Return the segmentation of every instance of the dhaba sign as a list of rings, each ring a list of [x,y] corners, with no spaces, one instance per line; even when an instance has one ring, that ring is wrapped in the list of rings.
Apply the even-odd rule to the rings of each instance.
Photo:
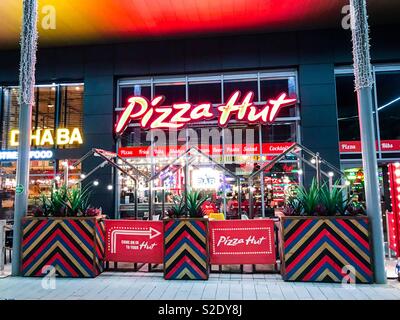
[[[79,128],[68,129],[66,128],[60,128],[55,130],[51,129],[38,129],[33,131],[31,135],[31,145],[38,146],[43,146],[50,145],[48,146],[59,145],[78,145],[83,144],[82,134]],[[19,144],[18,138],[19,134],[19,130],[10,130],[10,146],[18,146]]]
[[[193,105],[189,102],[181,103],[175,103],[170,106],[162,106],[165,96],[158,96],[150,101],[143,97],[135,96],[128,99],[128,104],[122,112],[116,124],[115,128],[116,134],[121,135],[132,120],[139,121],[140,125],[143,129],[180,129],[189,123],[213,119],[217,118],[219,126],[226,127],[231,119],[248,123],[259,123],[266,124],[274,122],[281,109],[288,106],[296,104],[297,99],[289,96],[285,93],[280,94],[276,99],[269,99],[266,104],[262,106],[254,105],[253,101],[254,97],[254,93],[250,91],[244,95],[243,99],[240,99],[241,95],[241,91],[236,91],[228,100],[226,103],[216,107],[217,113],[215,115],[214,109],[211,103],[202,103],[197,105]]]

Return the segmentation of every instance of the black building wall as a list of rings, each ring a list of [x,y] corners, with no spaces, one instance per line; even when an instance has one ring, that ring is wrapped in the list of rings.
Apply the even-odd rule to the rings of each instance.
[[[181,74],[261,69],[297,68],[299,77],[299,92],[301,104],[301,132],[303,144],[314,151],[318,151],[326,160],[339,167],[338,134],[334,66],[343,64],[348,65],[352,63],[351,31],[335,30],[297,31],[296,32],[226,36],[204,38],[149,41],[139,41],[128,43],[71,47],[41,48],[38,53],[37,76],[37,83],[47,83],[65,81],[83,81],[85,85],[84,110],[84,146],[76,150],[59,150],[56,154],[58,158],[77,158],[94,147],[110,150],[115,150],[113,132],[113,109],[115,105],[116,80],[121,77]],[[398,26],[372,29],[372,58],[374,63],[396,62],[400,61],[400,43],[396,41]],[[17,85],[19,56],[18,51],[0,51],[0,85]],[[106,185],[111,182],[111,168],[104,168],[89,180],[98,179],[101,184],[94,200],[94,205],[101,205],[106,213],[113,215],[114,200],[110,191],[106,190]],[[84,161],[83,172],[87,172],[101,161],[98,158]]]

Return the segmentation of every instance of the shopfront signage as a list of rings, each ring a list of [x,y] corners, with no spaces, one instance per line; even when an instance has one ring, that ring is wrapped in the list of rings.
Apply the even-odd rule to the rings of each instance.
[[[105,257],[106,261],[120,262],[149,263],[163,263],[163,225],[162,221],[121,220],[105,220],[106,232],[106,253]]]
[[[195,147],[205,154],[210,156],[227,155],[237,156],[240,155],[246,156],[247,155],[258,155],[261,153],[271,155],[281,154],[294,144],[290,142],[278,142],[276,143],[250,144],[241,144],[227,145],[223,149],[221,145],[197,145]],[[127,158],[146,157],[151,156],[151,148],[148,146],[135,146],[131,147],[120,147],[117,154],[122,158]],[[153,156],[164,157],[176,157],[186,152],[186,145],[182,146],[157,146],[153,147]],[[260,147],[262,147],[262,152],[261,152]]]
[[[117,134],[122,134],[131,121],[135,120],[139,121],[140,125],[143,129],[181,129],[188,123],[217,118],[216,117],[211,103],[204,103],[197,105],[193,105],[190,103],[176,103],[171,106],[163,106],[162,104],[165,99],[163,96],[157,96],[151,102],[143,97],[135,96],[128,99],[128,106],[124,109],[117,122],[115,129]],[[260,107],[253,104],[254,95],[251,91],[245,94],[243,99],[240,101],[241,91],[236,91],[228,100],[226,103],[217,107],[218,113],[217,117],[219,126],[226,127],[232,117],[236,120],[248,123],[261,123],[265,124],[274,122],[281,109],[287,106],[293,105],[297,102],[297,98],[288,98],[286,93],[282,93],[275,99],[270,99],[265,105]]]
[[[341,141],[339,146],[340,152],[341,153],[361,153],[362,149],[361,141]],[[381,140],[381,148],[382,152],[399,152],[400,150],[400,140]],[[378,142],[376,142],[376,147],[378,150]]]
[[[55,130],[51,129],[38,129],[33,131],[31,135],[31,145],[37,146],[68,145],[83,144],[82,134],[79,128],[68,129],[66,128],[60,128]],[[18,143],[19,130],[15,129],[10,131],[10,146],[18,146],[19,142]]]
[[[210,168],[200,168],[198,169],[194,169],[192,172],[192,188],[195,189],[212,189],[216,190],[220,187],[222,180],[221,182],[221,177],[219,172],[214,170],[210,170]]]
[[[209,225],[210,245],[210,264],[276,264],[276,259],[274,233],[274,221],[269,219],[258,219],[256,220],[243,220],[221,221],[210,221]]]
[[[33,150],[31,151],[30,152],[30,159],[33,160],[49,160],[53,159],[55,153],[51,150]],[[7,150],[5,151],[0,151],[0,161],[16,161],[18,158],[18,151],[11,150]]]

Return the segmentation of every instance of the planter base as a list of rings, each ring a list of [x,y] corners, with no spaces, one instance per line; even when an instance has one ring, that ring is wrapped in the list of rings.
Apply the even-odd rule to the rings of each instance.
[[[208,250],[208,220],[204,219],[174,219],[164,221],[164,278],[168,280],[207,280],[209,273]]]
[[[281,226],[281,239],[282,273],[283,279],[287,281],[320,282],[372,283],[373,279],[371,264],[371,253],[369,241],[369,227],[368,218],[364,217],[282,217]]]
[[[58,277],[95,277],[103,271],[104,243],[105,232],[104,223],[101,217],[89,218],[37,218],[31,217],[24,219],[23,224],[22,263],[22,276],[36,276],[41,277],[46,275],[50,271],[49,267],[54,267]]]

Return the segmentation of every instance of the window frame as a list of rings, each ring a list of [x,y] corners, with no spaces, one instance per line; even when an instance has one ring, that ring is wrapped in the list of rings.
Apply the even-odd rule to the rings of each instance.
[[[56,129],[60,127],[61,109],[62,100],[61,97],[61,88],[71,86],[82,86],[84,91],[85,86],[85,82],[62,82],[56,83],[43,83],[35,85],[35,89],[38,88],[48,87],[49,88],[55,88],[55,94],[54,117],[54,128]],[[13,85],[9,86],[0,86],[0,112],[1,128],[3,133],[3,124],[6,117],[6,113],[8,116],[10,109],[10,98],[9,94],[5,94],[6,91],[9,92],[13,89],[19,89],[19,86]],[[6,141],[1,141],[1,145],[2,149],[10,149],[8,138],[7,137]],[[51,149],[59,149],[58,145],[54,145]],[[7,128],[7,132],[9,131],[9,127],[8,122],[4,127]],[[36,112],[32,111],[32,117],[36,117]],[[35,104],[37,103],[36,98],[36,91],[35,94]],[[83,122],[82,124],[82,131],[83,129]],[[35,149],[34,145],[32,148]],[[84,111],[82,108],[82,113]],[[7,101],[4,100],[7,98]]]
[[[400,72],[400,64],[379,64],[375,65],[372,65],[373,87],[372,90],[373,98],[373,112],[376,116],[374,118],[374,128],[376,136],[377,144],[377,161],[390,161],[391,159],[385,158],[384,154],[393,153],[392,151],[383,151],[381,143],[382,139],[381,138],[380,124],[378,106],[378,97],[377,93],[379,89],[376,84],[376,79],[377,73],[390,72]],[[354,68],[350,66],[342,66],[334,68],[335,82],[335,88],[336,86],[336,77],[339,75],[354,75]],[[349,152],[343,155],[349,155],[362,154],[359,152]],[[347,161],[352,159],[342,158],[343,154],[341,156],[341,161]]]

